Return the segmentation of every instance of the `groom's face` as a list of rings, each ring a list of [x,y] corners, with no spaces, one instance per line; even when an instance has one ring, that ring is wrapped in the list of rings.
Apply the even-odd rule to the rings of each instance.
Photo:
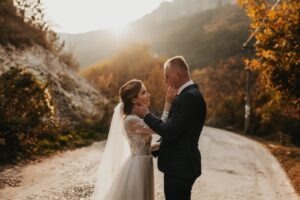
[[[178,88],[178,84],[179,80],[178,79],[178,75],[177,71],[174,68],[168,67],[166,68],[165,69],[164,73],[165,77],[165,81],[166,83],[169,87],[173,87]]]

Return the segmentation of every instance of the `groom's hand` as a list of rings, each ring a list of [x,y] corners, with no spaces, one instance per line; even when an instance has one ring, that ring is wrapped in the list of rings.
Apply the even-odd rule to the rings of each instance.
[[[133,109],[133,113],[137,115],[142,118],[144,118],[149,112],[149,110],[147,106],[143,105],[134,105]]]

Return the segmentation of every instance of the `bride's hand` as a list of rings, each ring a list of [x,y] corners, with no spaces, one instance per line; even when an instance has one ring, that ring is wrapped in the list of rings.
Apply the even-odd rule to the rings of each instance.
[[[175,98],[178,91],[179,90],[173,87],[168,87],[167,93],[166,96],[166,103],[171,104],[172,102]]]

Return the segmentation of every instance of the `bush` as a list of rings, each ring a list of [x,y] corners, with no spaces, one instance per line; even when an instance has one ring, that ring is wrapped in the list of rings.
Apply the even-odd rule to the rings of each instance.
[[[215,67],[208,67],[201,70],[195,70],[192,74],[194,81],[199,84],[201,90],[207,103],[207,111],[208,109],[206,124],[217,127],[222,128],[232,128],[240,130],[243,128],[244,116],[244,98],[245,94],[244,89],[246,73],[245,74],[244,66],[240,58],[229,58],[226,62],[221,62]]]
[[[10,70],[0,76],[0,137],[3,142],[1,145],[0,162],[9,158],[16,158],[20,154],[26,155],[31,154],[36,151],[36,143],[38,135],[42,132],[52,127],[51,122],[51,116],[55,113],[51,104],[51,99],[47,92],[47,84],[43,83],[36,79],[34,75],[27,71],[16,68],[11,68]]]
[[[23,69],[12,68],[0,76],[0,164],[15,161],[24,158],[30,158],[36,155],[51,153],[59,149],[63,149],[79,147],[89,145],[94,141],[103,139],[107,136],[103,133],[106,129],[102,126],[102,122],[98,122],[93,119],[87,119],[73,127],[67,127],[57,123],[54,117],[56,108],[52,105],[51,96],[48,92],[47,84],[40,81],[31,73]]]
[[[0,34],[0,45],[6,46],[7,45],[13,45],[19,47],[31,46],[34,44],[38,44],[44,47],[49,49],[50,46],[47,40],[47,32],[36,26],[33,26],[33,22],[29,20],[29,21],[25,22],[24,16],[17,14],[18,12],[17,8],[14,5],[13,0],[1,0],[0,5],[0,25],[1,29]]]
[[[9,47],[11,45],[18,48],[23,48],[30,47],[35,45],[39,45],[50,51],[59,57],[62,62],[66,64],[70,68],[76,70],[77,72],[79,68],[79,64],[70,52],[61,52],[64,46],[64,42],[60,42],[58,34],[52,30],[50,24],[44,20],[44,10],[41,1],[37,0],[16,0],[17,7],[13,4],[14,0],[1,0],[0,5],[0,45],[5,47]]]

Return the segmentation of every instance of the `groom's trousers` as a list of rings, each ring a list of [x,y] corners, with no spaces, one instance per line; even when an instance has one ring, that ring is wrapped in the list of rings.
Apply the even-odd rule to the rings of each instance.
[[[166,199],[167,200],[190,200],[191,198],[191,193],[192,187],[196,179],[185,179],[172,176],[164,175],[164,191]]]

